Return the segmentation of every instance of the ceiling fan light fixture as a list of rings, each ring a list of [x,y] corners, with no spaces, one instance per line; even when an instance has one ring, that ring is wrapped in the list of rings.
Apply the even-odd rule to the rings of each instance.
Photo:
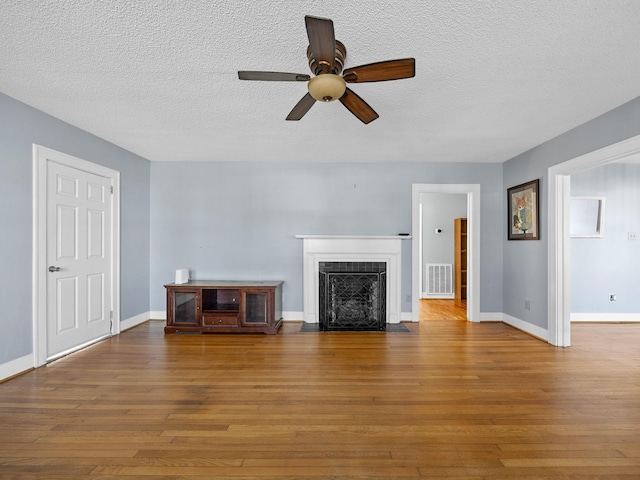
[[[315,100],[323,102],[330,102],[338,99],[343,96],[346,89],[346,82],[341,76],[334,74],[319,74],[308,81],[308,90],[310,94]]]
[[[334,24],[330,19],[306,15],[305,20],[308,40],[307,55],[310,70],[315,77],[303,74],[265,71],[238,71],[239,80],[307,82],[308,91],[294,107],[285,120],[297,121],[301,119],[316,102],[331,102],[337,100],[349,111],[366,125],[380,116],[361,98],[345,84],[387,81],[415,77],[415,58],[407,58],[377,62],[350,68],[343,71],[346,54],[346,46],[335,38]]]

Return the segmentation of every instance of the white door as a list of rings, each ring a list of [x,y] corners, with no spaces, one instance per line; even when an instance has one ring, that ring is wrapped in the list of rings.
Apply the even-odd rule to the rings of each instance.
[[[49,161],[47,168],[46,222],[47,278],[46,284],[47,348],[47,359],[54,358],[111,334],[111,307],[112,303],[111,256],[112,200],[111,179]]]

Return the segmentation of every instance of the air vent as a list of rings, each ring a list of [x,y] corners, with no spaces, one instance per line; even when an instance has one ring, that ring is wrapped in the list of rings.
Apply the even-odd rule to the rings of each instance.
[[[452,264],[426,264],[427,294],[432,295],[451,295],[453,292]]]

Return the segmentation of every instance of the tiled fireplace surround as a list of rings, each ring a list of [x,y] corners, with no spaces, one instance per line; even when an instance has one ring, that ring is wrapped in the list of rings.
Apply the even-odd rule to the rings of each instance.
[[[402,240],[409,237],[393,236],[344,236],[322,235],[296,235],[296,238],[303,239],[303,299],[304,307],[303,318],[306,323],[319,323],[319,270],[320,262],[385,262],[387,274],[386,310],[386,323],[400,323],[401,314],[400,310],[401,290],[401,244]]]

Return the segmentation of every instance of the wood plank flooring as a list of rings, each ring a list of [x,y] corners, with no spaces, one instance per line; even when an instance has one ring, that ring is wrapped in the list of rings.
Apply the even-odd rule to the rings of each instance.
[[[445,319],[460,320],[466,320],[467,318],[466,305],[463,306],[457,305],[453,299],[421,299],[419,303],[419,318],[424,321]]]
[[[473,324],[464,321],[441,318],[410,324],[411,333],[342,332],[300,333],[300,323],[286,323],[278,335],[163,335],[163,322],[150,322],[0,385],[0,479],[7,479],[357,479],[640,479],[640,325],[574,325],[572,330],[575,347],[558,349],[501,323]]]

